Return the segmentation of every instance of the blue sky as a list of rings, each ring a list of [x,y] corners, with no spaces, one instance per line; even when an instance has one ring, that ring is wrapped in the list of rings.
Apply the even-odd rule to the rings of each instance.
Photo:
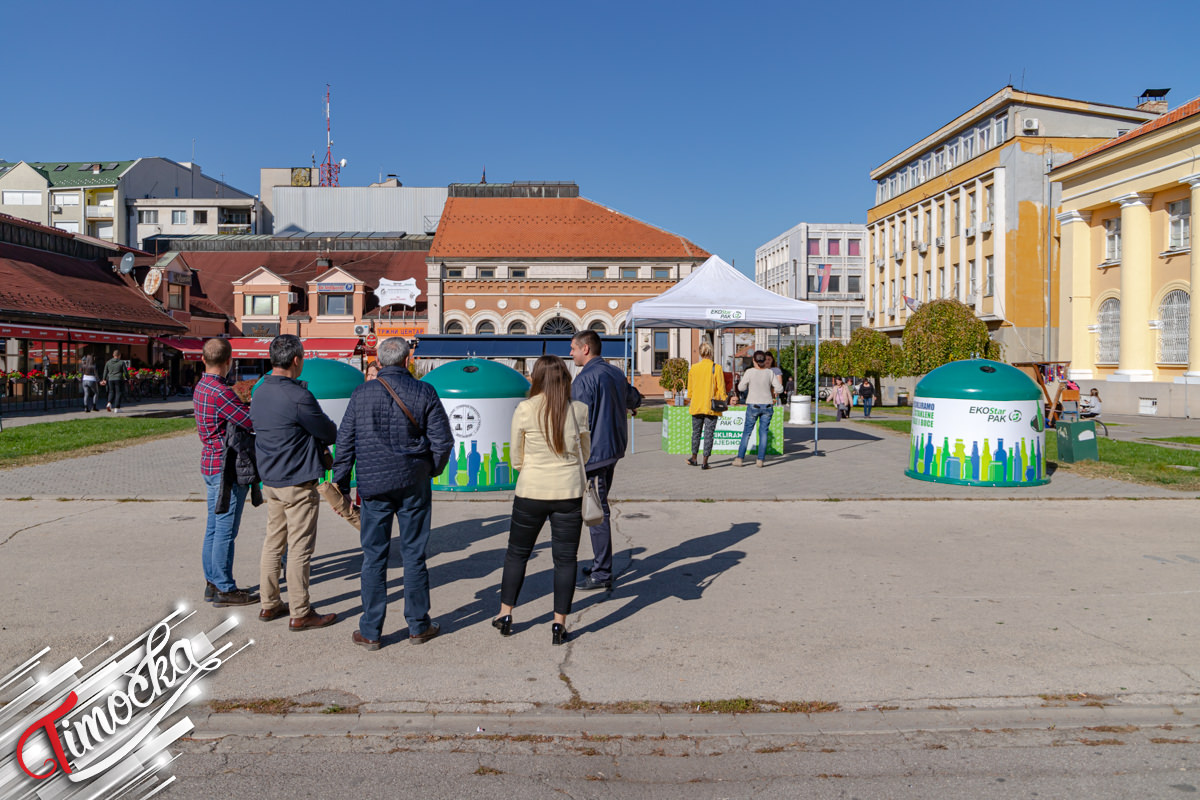
[[[488,181],[574,180],[584,196],[688,238],[752,273],[754,248],[798,222],[863,222],[874,197],[868,171],[1011,81],[1029,91],[1127,106],[1147,87],[1171,87],[1171,108],[1200,94],[1200,53],[1191,40],[1199,16],[1194,0],[1135,4],[1102,0],[1079,6],[1024,2],[827,3],[783,2],[400,2],[199,4],[151,2],[62,2],[51,5],[21,0],[4,9],[6,83],[0,158],[8,160],[117,160],[149,155],[189,161],[193,153],[206,172],[256,194],[260,166],[303,166],[324,154],[323,92],[332,83],[335,158],[347,158],[342,185],[363,185],[391,172],[412,187],[476,181],[486,165]]]

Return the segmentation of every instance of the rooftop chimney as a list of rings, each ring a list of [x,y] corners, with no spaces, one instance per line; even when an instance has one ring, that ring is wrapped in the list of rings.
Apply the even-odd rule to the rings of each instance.
[[[1138,103],[1136,107],[1139,110],[1157,114],[1165,114],[1168,110],[1168,103],[1165,96],[1170,92],[1170,88],[1164,88],[1162,89],[1146,89],[1138,99]]]

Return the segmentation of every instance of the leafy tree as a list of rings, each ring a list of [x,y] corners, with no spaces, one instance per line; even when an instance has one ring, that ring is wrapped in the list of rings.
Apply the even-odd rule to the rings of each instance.
[[[794,358],[796,366],[796,373],[794,377],[796,382],[796,394],[815,396],[816,378],[813,365],[814,357],[814,348],[811,344],[790,343],[782,348],[778,353],[777,364],[786,373],[791,372]]]
[[[897,361],[897,355],[901,352],[899,347],[893,344],[888,336],[880,331],[866,328],[858,328],[852,334],[847,348],[848,374],[873,377],[877,396],[881,394],[880,378],[886,376],[892,376],[898,368],[902,371],[902,361]]]
[[[848,352],[847,346],[838,340],[822,342],[820,348],[820,371],[823,376],[846,376],[850,374]]]
[[[924,303],[909,319],[902,334],[906,372],[911,375],[923,375],[946,363],[974,357],[989,358],[1000,358],[1000,345],[989,338],[986,324],[966,305],[956,300],[942,299]]]

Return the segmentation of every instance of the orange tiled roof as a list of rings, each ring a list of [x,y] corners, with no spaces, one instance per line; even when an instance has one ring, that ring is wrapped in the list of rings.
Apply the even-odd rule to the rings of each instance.
[[[1077,157],[1074,161],[1078,161],[1089,156],[1172,124],[1200,112],[1200,97],[1191,101],[1148,122],[1120,136],[1103,143]]]
[[[428,258],[597,259],[622,258],[645,259],[706,259],[711,254],[686,239],[583,198],[490,198],[452,197],[447,200]]]

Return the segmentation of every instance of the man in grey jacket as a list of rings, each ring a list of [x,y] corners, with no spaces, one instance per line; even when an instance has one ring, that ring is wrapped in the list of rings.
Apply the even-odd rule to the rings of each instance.
[[[254,393],[250,412],[256,435],[256,455],[268,510],[268,528],[260,563],[261,621],[271,621],[290,613],[289,629],[295,631],[327,626],[336,620],[336,614],[319,614],[309,606],[309,564],[314,548],[320,499],[316,487],[325,472],[321,452],[338,437],[336,424],[322,411],[315,397],[298,378],[303,370],[304,350],[299,337],[285,333],[272,340],[269,352],[273,369]],[[289,606],[282,603],[280,593],[281,559],[287,550]]]

